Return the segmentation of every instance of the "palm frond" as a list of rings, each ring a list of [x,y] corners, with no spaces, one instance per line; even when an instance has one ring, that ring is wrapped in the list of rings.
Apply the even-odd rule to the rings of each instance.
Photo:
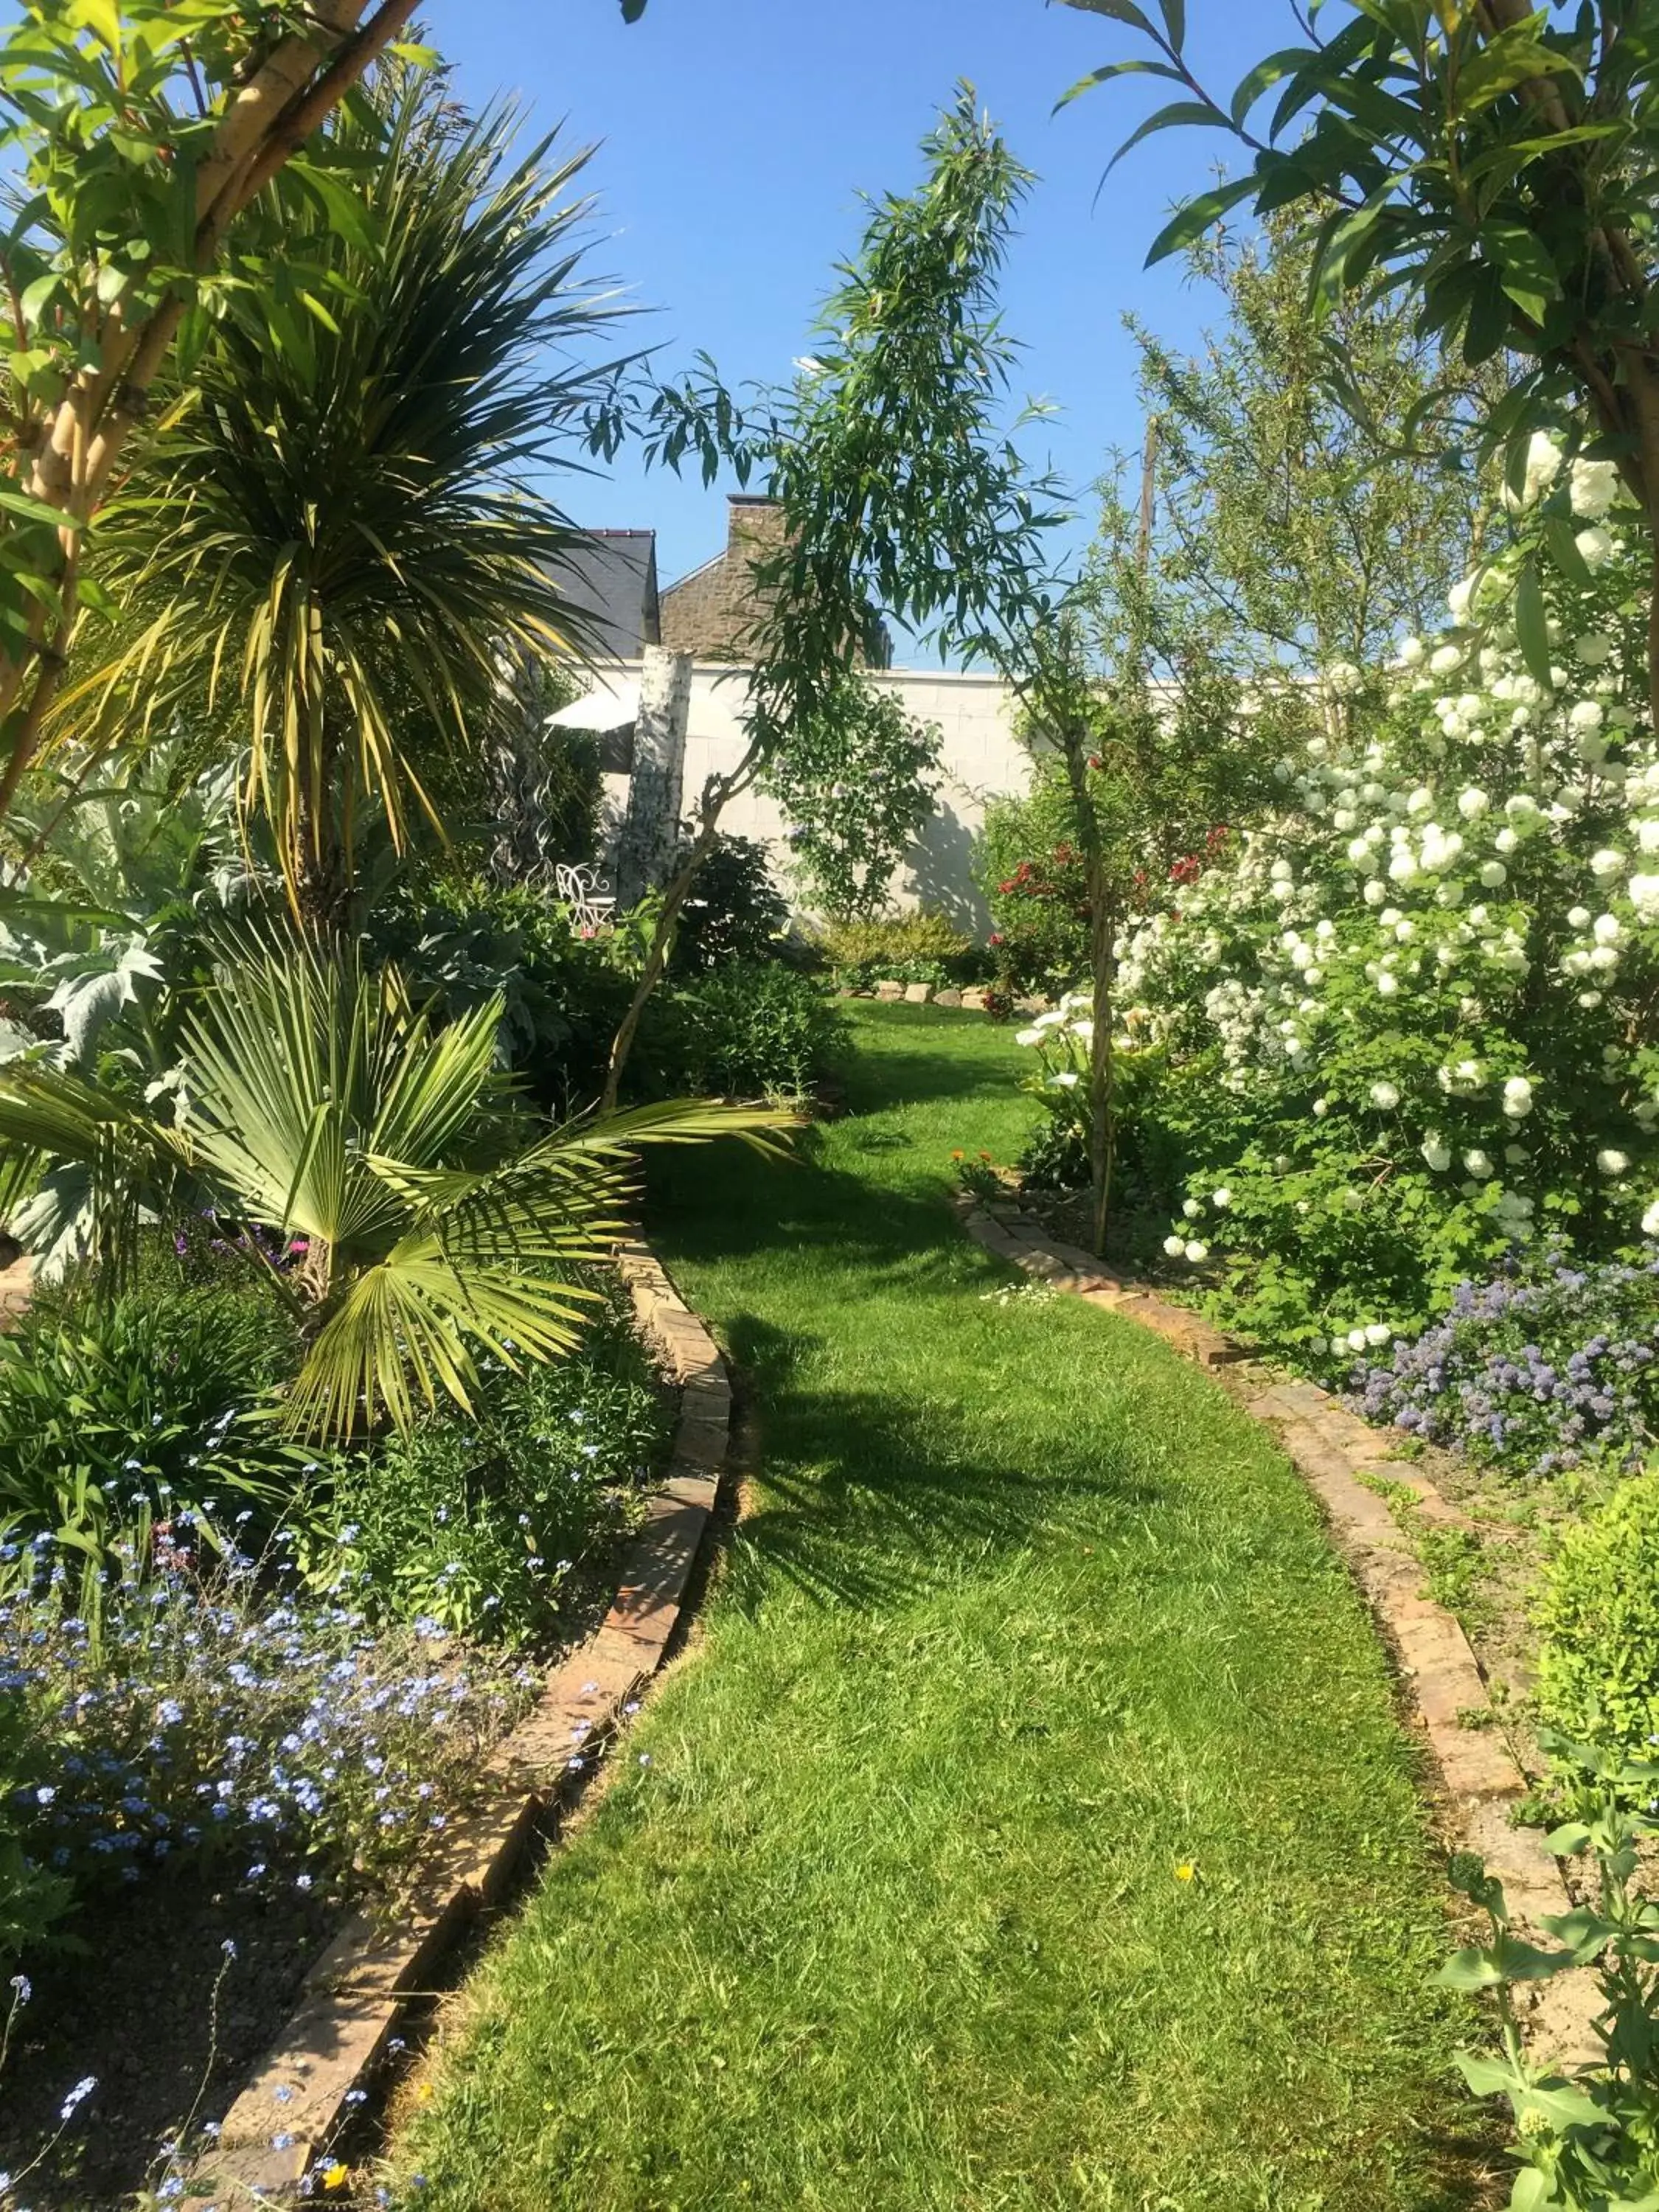
[[[734,1136],[769,1154],[796,1117],[781,1109],[687,1100],[580,1119],[503,1159],[489,1110],[503,1087],[495,1066],[495,1002],[437,1030],[416,1012],[395,969],[368,974],[356,952],[325,957],[301,936],[259,939],[246,931],[227,937],[233,951],[185,1025],[189,1112],[177,1130],[69,1075],[27,1065],[0,1068],[0,1193],[52,1162],[54,1173],[87,1178],[98,1247],[118,1267],[146,1212],[163,1212],[185,1183],[231,1218],[305,1234],[317,1247],[304,1279],[317,1304],[316,1328],[287,1410],[293,1426],[320,1439],[348,1436],[386,1417],[404,1428],[442,1396],[470,1404],[481,1352],[510,1363],[557,1358],[575,1342],[597,1295],[581,1279],[628,1232],[640,1147]]]

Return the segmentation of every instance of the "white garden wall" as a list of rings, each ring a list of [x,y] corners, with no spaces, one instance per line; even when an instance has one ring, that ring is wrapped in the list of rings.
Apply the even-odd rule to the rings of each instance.
[[[941,731],[944,778],[934,813],[893,890],[894,904],[906,908],[921,903],[969,928],[982,931],[989,921],[971,878],[971,850],[988,798],[1023,790],[1030,779],[1030,758],[1012,734],[1012,704],[1000,678],[976,672],[895,670],[870,675],[872,684],[898,695],[912,718],[937,724]],[[708,776],[734,767],[744,746],[740,718],[747,690],[747,669],[728,664],[699,663],[693,666],[684,776],[684,805],[690,812]],[[751,792],[733,801],[722,817],[723,829],[767,842],[780,884],[793,891],[788,851],[777,808],[765,795]],[[638,695],[641,664],[630,661],[605,671],[586,698],[559,718],[586,726],[589,709],[596,727],[625,712]],[[629,777],[612,774],[605,779],[610,817],[618,824],[625,812]]]

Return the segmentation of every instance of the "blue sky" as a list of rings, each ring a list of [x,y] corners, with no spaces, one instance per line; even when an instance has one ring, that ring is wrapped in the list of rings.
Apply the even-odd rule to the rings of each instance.
[[[589,176],[601,204],[594,267],[617,277],[649,314],[631,325],[630,341],[659,343],[665,368],[706,349],[730,383],[787,377],[836,258],[851,252],[861,228],[858,194],[906,186],[918,175],[917,143],[958,78],[969,79],[1039,184],[1028,207],[1006,284],[1007,325],[1026,347],[1024,385],[1064,410],[1027,441],[1079,484],[1098,474],[1109,447],[1138,446],[1133,351],[1120,318],[1131,307],[1163,335],[1189,338],[1213,317],[1213,302],[1170,264],[1143,271],[1144,252],[1171,201],[1200,185],[1230,143],[1217,133],[1171,131],[1132,151],[1091,204],[1110,150],[1167,88],[1151,79],[1115,82],[1051,117],[1057,95],[1092,66],[1146,48],[1119,24],[1040,0],[652,0],[640,24],[624,27],[617,0],[428,0],[427,33],[457,67],[461,94],[473,102],[509,88],[528,101],[538,130],[562,122],[571,140],[599,144]],[[657,527],[662,576],[668,581],[720,550],[724,502],[719,493],[621,461],[607,478],[569,483],[565,503],[585,524]],[[1214,90],[1226,93],[1255,60],[1297,36],[1286,0],[1188,0],[1189,58]]]

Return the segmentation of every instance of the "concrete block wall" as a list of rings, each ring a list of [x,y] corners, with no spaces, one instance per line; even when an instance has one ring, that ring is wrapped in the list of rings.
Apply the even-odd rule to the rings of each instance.
[[[870,682],[898,696],[911,717],[937,724],[941,731],[944,778],[934,811],[893,888],[893,903],[901,909],[923,906],[977,933],[988,928],[989,918],[973,881],[970,856],[988,799],[1026,789],[1030,776],[1030,757],[1013,735],[1014,705],[1000,679],[979,672],[891,669],[870,677]],[[693,665],[684,777],[684,807],[692,812],[708,775],[729,771],[741,757],[748,671],[739,665],[703,661]],[[774,802],[753,790],[732,802],[722,819],[729,833],[758,839],[769,847],[779,885],[807,912],[805,898],[793,877],[784,823]],[[618,823],[627,805],[628,777],[605,778],[609,815]]]

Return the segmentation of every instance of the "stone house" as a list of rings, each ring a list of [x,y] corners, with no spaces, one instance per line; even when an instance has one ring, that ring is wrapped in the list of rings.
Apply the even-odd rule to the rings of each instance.
[[[587,693],[553,718],[556,725],[583,731],[599,740],[610,830],[609,872],[622,874],[631,894],[640,853],[671,850],[666,823],[641,820],[641,812],[690,813],[708,775],[729,771],[743,754],[747,675],[744,646],[759,610],[750,563],[781,544],[781,510],[769,500],[735,495],[728,500],[726,545],[721,554],[678,581],[657,590],[653,533],[643,531],[591,532],[595,550],[585,570],[586,606],[603,621],[619,649],[594,670]],[[1015,733],[1015,705],[1000,679],[986,672],[893,668],[888,632],[874,623],[865,663],[875,684],[898,695],[912,718],[939,726],[943,779],[935,810],[893,887],[894,905],[938,911],[969,930],[989,926],[972,873],[973,847],[988,799],[1027,787],[1030,759]],[[767,845],[775,878],[787,895],[794,890],[786,826],[771,799],[751,788],[726,808],[723,827]]]

